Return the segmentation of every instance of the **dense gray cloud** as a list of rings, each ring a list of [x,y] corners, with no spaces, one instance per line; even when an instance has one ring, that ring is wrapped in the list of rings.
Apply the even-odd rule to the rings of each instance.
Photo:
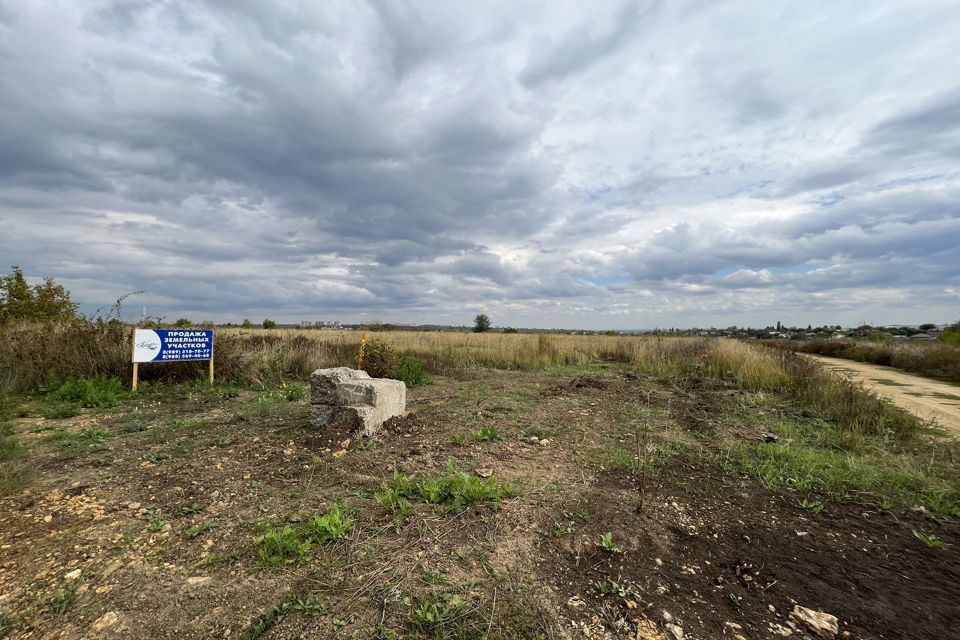
[[[87,309],[104,306],[127,291],[147,290],[132,301],[167,317],[380,320],[461,323],[483,310],[501,325],[639,328],[670,325],[946,321],[960,317],[960,84],[955,75],[960,14],[950,2],[798,4],[631,1],[464,5],[444,2],[226,2],[147,1],[0,2],[0,256],[33,277],[51,275],[67,284]]]

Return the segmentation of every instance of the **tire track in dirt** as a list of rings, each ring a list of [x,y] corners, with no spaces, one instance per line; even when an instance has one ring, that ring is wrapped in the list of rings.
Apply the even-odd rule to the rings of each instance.
[[[934,380],[903,372],[894,368],[848,360],[808,354],[801,354],[816,360],[831,370],[860,382],[867,388],[888,399],[898,406],[924,419],[933,421],[954,437],[960,437],[960,386]]]

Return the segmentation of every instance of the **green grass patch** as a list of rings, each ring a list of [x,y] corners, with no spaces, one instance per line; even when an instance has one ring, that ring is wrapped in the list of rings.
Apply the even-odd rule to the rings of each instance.
[[[328,513],[315,516],[295,528],[288,524],[268,526],[263,534],[253,541],[263,565],[274,567],[296,564],[306,564],[309,560],[309,553],[315,547],[345,539],[354,526],[353,520],[340,505],[335,505]]]
[[[445,506],[449,512],[458,513],[481,503],[489,504],[492,508],[497,509],[501,500],[513,496],[516,492],[510,484],[500,482],[494,477],[482,479],[457,469],[454,463],[449,461],[446,474],[435,476],[409,476],[396,472],[390,482],[385,482],[378,494],[378,500],[382,496],[387,497],[387,503],[381,498],[381,503],[397,504],[401,499]]]

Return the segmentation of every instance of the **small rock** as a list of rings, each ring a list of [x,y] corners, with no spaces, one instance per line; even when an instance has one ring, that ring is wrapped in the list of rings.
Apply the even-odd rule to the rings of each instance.
[[[540,439],[536,436],[530,436],[532,437],[528,438],[528,442],[531,444],[538,444],[539,440]]]
[[[347,439],[341,442],[341,448],[344,449],[350,448],[349,447],[351,443],[351,439]]]
[[[489,478],[493,475],[493,471],[490,469],[485,469],[487,468],[481,469],[479,468],[475,470],[475,474],[479,477],[484,479]]]
[[[78,579],[81,573],[81,569],[78,568],[65,574],[64,578],[68,581],[72,581]]]
[[[539,440],[538,444],[542,446],[547,446],[551,444],[550,440],[546,438]]]
[[[114,611],[108,611],[94,621],[91,627],[91,631],[96,632],[101,632],[114,625],[119,621],[119,614]]]
[[[568,606],[576,608],[586,606],[586,602],[580,597],[575,595],[568,599],[567,604]]]
[[[96,588],[95,591],[96,594],[101,595],[111,592],[113,589],[113,585],[108,584],[106,585],[102,585]]]
[[[637,609],[638,605],[635,601],[626,598],[625,603],[626,608],[632,610]]]
[[[742,626],[736,623],[727,621],[729,622],[725,622],[725,625],[730,628],[734,630],[738,631],[742,629]]]
[[[186,581],[188,586],[202,586],[208,584],[212,581],[212,578],[208,576],[191,576],[193,577],[188,577]]]
[[[45,515],[42,522],[49,523],[52,521],[53,517],[52,515]]]
[[[763,433],[760,438],[763,442],[770,443],[775,443],[780,439],[778,435],[771,433]]]
[[[665,622],[673,622],[673,616],[668,611],[664,610],[662,612],[662,617]]]
[[[339,458],[344,456],[348,453],[346,449],[342,449],[337,451],[336,451],[332,454],[334,458]]]
[[[127,506],[128,509],[135,511],[141,508],[141,503],[137,502],[129,502]]]
[[[665,625],[666,630],[672,635],[675,640],[683,640],[684,636],[683,629],[679,626],[675,624],[669,624],[669,623]]]
[[[805,625],[817,635],[822,638],[826,639],[830,639],[835,637],[839,631],[837,618],[833,615],[803,607],[799,605],[795,605],[790,617],[794,620]]]
[[[668,640],[660,631],[656,623],[645,617],[641,616],[636,620],[637,630],[635,640]]]

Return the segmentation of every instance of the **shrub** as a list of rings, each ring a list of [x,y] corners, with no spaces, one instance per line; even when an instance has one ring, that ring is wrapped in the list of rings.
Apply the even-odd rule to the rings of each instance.
[[[414,386],[430,384],[431,380],[422,363],[411,358],[405,357],[400,360],[393,377],[404,382],[408,386]]]
[[[377,338],[366,342],[363,348],[363,357],[362,368],[374,378],[395,378],[401,360],[395,349],[387,343]]]
[[[118,379],[100,375],[90,378],[83,378],[71,376],[60,385],[56,386],[47,394],[47,398],[55,403],[68,403],[87,408],[107,408],[115,406],[118,402],[118,397],[124,392],[123,385]]]

